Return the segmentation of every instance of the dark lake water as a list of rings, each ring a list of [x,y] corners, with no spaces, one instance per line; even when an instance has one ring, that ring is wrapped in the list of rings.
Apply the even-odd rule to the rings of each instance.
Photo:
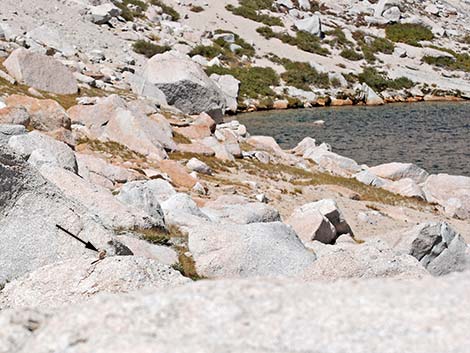
[[[394,161],[415,163],[433,174],[439,172],[470,176],[470,103],[433,103],[393,104],[377,107],[335,107],[298,110],[260,112],[240,115],[235,118],[245,124],[252,135],[269,135],[274,137],[283,148],[292,148],[305,137],[309,136],[316,139],[318,143],[325,142],[331,144],[334,152],[354,159],[361,164],[375,165]],[[325,124],[319,127],[313,123],[317,120],[324,120]]]

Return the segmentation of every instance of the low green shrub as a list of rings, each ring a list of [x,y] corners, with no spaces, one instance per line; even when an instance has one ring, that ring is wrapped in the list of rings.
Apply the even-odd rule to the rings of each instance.
[[[141,13],[147,10],[148,6],[149,5],[145,2],[140,0],[126,0],[118,1],[114,0],[113,3],[116,6],[121,10],[121,17],[128,21],[133,21],[135,17],[139,17],[143,15]],[[128,7],[128,5],[132,5],[136,6],[142,10],[142,12],[133,11]]]
[[[171,48],[170,46],[161,46],[145,40],[139,40],[133,43],[133,50],[137,53],[141,54],[149,58],[153,57],[154,55],[163,53],[172,49]]]
[[[385,38],[374,38],[371,43],[367,43],[365,39],[365,33],[361,31],[353,31],[353,37],[357,42],[361,48],[364,58],[364,59],[370,63],[374,63],[377,59],[375,54],[379,52],[386,54],[392,54],[395,48],[394,43],[389,40]]]
[[[342,57],[352,61],[358,61],[363,59],[364,58],[362,54],[359,53],[353,49],[344,49],[340,52],[340,56],[342,56]]]
[[[455,59],[448,57],[435,57],[427,56],[423,57],[423,61],[431,65],[433,65],[451,70],[460,70],[466,72],[470,72],[470,55],[466,53],[462,54],[463,53],[458,53],[450,49],[441,48],[432,46],[432,48],[443,51],[449,53],[453,55]]]
[[[378,72],[375,68],[369,67],[368,68],[364,68],[363,73],[359,74],[358,79],[360,83],[365,83],[375,91],[380,92],[389,89],[399,90],[404,88],[408,89],[414,86],[414,82],[405,77],[401,77],[393,80],[387,78],[385,74]]]
[[[276,38],[289,45],[296,46],[301,50],[325,56],[330,53],[328,49],[322,47],[321,44],[320,39],[316,36],[307,32],[301,31],[297,32],[295,38],[285,33],[275,33],[271,28],[267,27],[261,27],[257,29],[257,32],[263,36],[268,39],[272,38]]]
[[[226,10],[230,11],[236,15],[247,18],[254,21],[262,23],[268,26],[283,26],[283,21],[279,18],[275,17],[265,14],[260,13],[260,10],[271,9],[273,5],[273,0],[240,0],[238,8],[230,4],[226,6]]]
[[[320,73],[308,63],[302,62],[294,62],[287,59],[281,59],[281,64],[285,67],[286,71],[280,75],[283,80],[284,80],[287,85],[291,86],[308,91],[310,91],[312,86],[323,88],[328,88],[330,85],[330,81],[327,73]]]
[[[203,12],[204,10],[204,8],[202,6],[194,5],[192,7],[191,5],[190,11],[197,13]]]
[[[217,56],[221,56],[221,59],[231,62],[237,60],[234,60],[236,55],[241,56],[245,55],[251,57],[255,55],[255,50],[252,46],[239,36],[233,32],[220,30],[215,31],[216,34],[225,33],[233,33],[235,37],[235,41],[233,43],[241,47],[234,52],[230,49],[231,43],[227,42],[223,38],[219,38],[215,40],[213,46],[207,46],[199,45],[192,49],[189,54],[191,56],[197,55],[201,55],[207,58],[211,59]]]
[[[354,46],[354,43],[353,43],[347,39],[345,33],[338,27],[337,27],[333,30],[325,32],[326,35],[331,36],[334,38],[330,40],[329,39],[329,44],[333,47],[346,48],[350,48]]]
[[[219,46],[214,45],[210,46],[199,45],[195,47],[189,52],[190,57],[191,56],[200,55],[205,57],[211,59],[219,55],[223,54],[223,49]]]
[[[165,4],[163,1],[159,0],[150,0],[150,2],[153,6],[154,5],[161,7],[164,13],[170,16],[171,16],[172,20],[174,21],[178,21],[181,17],[179,13],[172,7]]]
[[[418,24],[401,24],[397,23],[397,24],[388,25],[386,28],[386,38],[394,42],[400,42],[415,46],[420,46],[419,41],[431,41],[434,37],[432,31],[426,27],[422,25]]]
[[[228,68],[213,66],[206,69],[206,73],[209,75],[215,73],[220,75],[229,74],[233,76],[240,81],[239,99],[247,98],[274,97],[276,94],[269,86],[279,86],[279,76],[272,68],[252,67],[238,67]]]

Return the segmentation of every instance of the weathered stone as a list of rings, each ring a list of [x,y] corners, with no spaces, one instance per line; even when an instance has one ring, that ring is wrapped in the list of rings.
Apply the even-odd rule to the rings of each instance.
[[[427,172],[421,168],[413,164],[409,163],[400,163],[394,162],[392,163],[388,163],[369,168],[368,171],[380,177],[387,179],[396,181],[402,179],[407,178],[411,179],[417,183],[421,183],[425,181],[428,176]]]
[[[293,228],[304,243],[315,240],[325,244],[329,244],[334,243],[337,237],[337,233],[335,228],[325,216],[320,213],[317,209],[309,208],[308,204],[294,210],[293,214],[287,219],[286,223],[293,227]]]
[[[297,155],[303,156],[308,149],[317,147],[316,146],[316,140],[310,137],[305,137],[293,150],[293,152]]]
[[[44,131],[53,131],[62,128],[70,130],[71,126],[71,121],[65,110],[55,101],[50,99],[37,99],[32,97],[19,95],[12,95],[6,98],[6,102],[9,107],[16,110],[23,109],[28,113],[30,122],[29,126],[34,129]]]
[[[434,202],[442,205],[447,208],[451,207],[452,209],[453,216],[462,219],[470,219],[470,177],[462,176],[454,176],[446,174],[430,175],[422,187],[427,201],[430,202]]]
[[[0,146],[3,145],[7,144],[9,140],[12,136],[26,134],[27,132],[26,128],[22,125],[12,125],[8,124],[4,125],[5,124],[0,124]]]
[[[113,185],[116,183],[124,183],[131,179],[132,179],[132,173],[127,170],[127,169],[113,165],[107,162],[103,159],[92,156],[92,155],[76,153],[76,155],[78,166],[78,174],[87,180],[94,181],[94,177],[97,175],[102,177],[110,181]]]
[[[83,245],[56,228],[57,224],[77,235],[85,241],[89,241],[99,249],[105,249],[111,256],[123,247],[113,240],[113,234],[104,228],[86,208],[68,198],[56,187],[45,179],[22,159],[0,146],[0,241],[2,245],[2,254],[0,258],[0,284],[45,265],[72,258],[80,257],[91,258],[95,253],[86,249]]]
[[[197,114],[202,112],[206,112],[210,114],[214,111],[225,111],[225,96],[217,86],[205,73],[200,66],[187,57],[172,51],[166,53],[156,55],[149,60],[146,65],[142,74],[145,85],[152,85],[156,87],[164,93],[168,103],[188,114]]]
[[[218,86],[225,96],[226,100],[226,110],[233,113],[237,113],[238,103],[238,95],[239,91],[240,81],[236,79],[231,75],[222,75],[212,74],[210,77]]]
[[[195,142],[187,144],[178,144],[176,148],[176,152],[177,151],[185,153],[196,154],[204,156],[208,156],[211,157],[216,155],[215,151],[211,148],[201,143]]]
[[[141,113],[124,109],[118,108],[114,114],[109,118],[109,122],[105,127],[101,138],[117,142],[125,146],[131,150],[140,153],[150,159],[157,160],[168,158],[168,156],[160,142],[159,136],[162,132],[158,123]]]
[[[118,200],[109,190],[97,185],[94,185],[78,176],[58,167],[43,165],[40,170],[41,174],[60,189],[69,198],[74,200],[84,206],[92,213],[98,216],[104,225],[113,229],[130,229],[164,227],[161,218],[156,218],[152,217],[142,210],[134,207],[128,206]]]
[[[419,263],[414,257],[407,254],[399,254],[385,245],[382,241],[377,240],[375,241],[368,241],[362,244],[358,244],[347,242],[342,242],[337,245],[331,246],[326,246],[320,249],[313,244],[312,247],[317,255],[317,259],[302,275],[302,279],[309,281],[314,280],[336,280],[344,278],[365,278],[382,277],[419,278],[429,276],[429,274]]]
[[[312,210],[316,210],[322,214],[334,227],[338,236],[344,234],[353,235],[353,232],[343,215],[335,201],[331,199],[324,199],[319,201],[310,203],[304,205],[299,209],[300,213],[306,212]]]
[[[68,57],[76,54],[76,51],[71,44],[66,41],[63,35],[62,35],[57,31],[52,29],[45,25],[35,28],[27,33],[26,36],[32,39],[36,42],[49,48],[59,52]]]
[[[470,343],[467,333],[470,322],[468,313],[470,276],[466,273],[437,279],[430,276],[419,280],[379,278],[362,281],[355,279],[335,282],[317,281],[310,283],[288,280],[259,279],[212,281],[200,281],[173,289],[145,291],[124,296],[116,295],[97,296],[88,302],[68,307],[46,320],[35,312],[26,311],[21,313],[9,311],[0,313],[1,334],[6,333],[5,343],[18,342],[19,353],[41,353],[62,351],[66,353],[107,352],[137,352],[141,353],[160,352],[187,353],[189,346],[192,352],[211,352],[229,351],[235,353],[269,352],[274,353],[297,352],[317,352],[344,353],[369,352],[373,346],[376,352],[462,352]],[[27,329],[35,322],[34,333]]]
[[[383,105],[384,103],[383,99],[371,88],[365,83],[363,83],[361,88],[364,101],[367,105]]]
[[[71,72],[62,64],[53,58],[20,48],[12,52],[8,58],[3,64],[8,71],[8,73],[18,81],[37,89],[58,94],[75,94],[78,90],[76,80]]]
[[[172,160],[160,161],[159,166],[161,170],[169,175],[172,181],[176,185],[181,186],[190,189],[196,184],[197,180],[187,173],[184,167],[177,162]]]
[[[222,278],[260,276],[277,276],[298,274],[315,260],[315,255],[304,247],[294,231],[289,227],[279,222],[273,223],[254,223],[246,225],[234,225],[226,224],[222,227],[218,225],[205,224],[189,229],[189,249],[193,255],[196,265],[196,269],[199,275],[211,278]]]
[[[265,223],[282,221],[281,220],[279,212],[274,208],[263,203],[257,202],[250,202],[252,203],[224,205],[223,207],[207,208],[209,207],[202,208],[203,212],[210,217],[213,222],[226,223],[248,224],[253,223]]]
[[[304,31],[309,33],[320,37],[322,34],[322,26],[320,18],[318,15],[313,15],[311,16],[301,20],[297,20],[294,24],[297,29],[301,31]]]
[[[409,254],[413,256],[434,276],[439,276],[447,274],[451,272],[462,271],[468,268],[470,260],[466,253],[467,249],[467,245],[461,236],[446,223],[437,223],[427,222],[419,225],[408,231],[400,237],[394,248],[399,252]]]
[[[353,160],[349,158],[341,156],[335,153],[330,151],[324,146],[320,145],[320,146],[314,148],[310,148],[306,150],[303,157],[307,159],[311,159],[321,167],[328,171],[341,176],[349,177],[361,171],[361,167]]]
[[[107,97],[97,99],[95,104],[89,105],[76,105],[70,108],[67,112],[73,124],[85,125],[93,136],[98,137],[103,133],[103,129],[108,123],[110,119],[116,112],[119,108],[126,109],[126,102],[120,97],[116,95],[111,95]]]
[[[422,190],[413,179],[409,178],[406,178],[385,184],[382,188],[389,191],[403,196],[421,199],[425,199],[424,194]]]
[[[35,151],[39,151],[43,154],[53,158],[49,158],[49,160],[52,164],[76,173],[78,169],[76,158],[72,149],[65,144],[39,132],[33,130],[32,132],[11,137],[8,142],[8,146],[15,152],[27,160]]]
[[[0,110],[0,124],[22,125],[26,127],[30,125],[30,117],[26,109],[19,107],[5,107]]]
[[[209,221],[209,217],[202,212],[192,198],[187,194],[181,193],[177,193],[160,204],[164,212],[167,225],[179,228],[181,227],[190,228],[198,227],[203,224]]]
[[[132,182],[124,184],[116,198],[125,204],[135,207],[144,211],[156,220],[159,220],[158,225],[163,228],[165,224],[163,211],[159,203],[159,199],[161,199],[161,194],[157,187],[163,184],[155,180],[150,181]]]
[[[115,256],[106,258],[93,264],[89,259],[73,259],[40,268],[6,285],[0,296],[0,302],[3,308],[8,307],[16,308],[29,307],[48,309],[55,308],[71,303],[75,303],[87,300],[100,293],[125,293],[141,289],[156,288],[161,289],[185,284],[191,281],[187,278],[183,277],[180,273],[154,260],[133,256]]]
[[[107,23],[112,17],[116,17],[121,14],[121,10],[112,3],[106,3],[104,4],[90,7],[89,11],[92,22],[99,25]]]
[[[210,175],[212,174],[212,169],[205,163],[201,161],[196,158],[191,158],[186,165],[187,168],[192,171],[203,174]]]

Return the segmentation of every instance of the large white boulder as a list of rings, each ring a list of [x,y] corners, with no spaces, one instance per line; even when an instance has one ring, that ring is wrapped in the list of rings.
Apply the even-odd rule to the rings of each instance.
[[[103,227],[94,214],[78,203],[66,197],[59,189],[42,177],[39,173],[20,157],[9,150],[0,146],[0,241],[1,245],[0,268],[0,285],[21,275],[45,265],[72,258],[82,257],[91,260],[96,257],[96,252],[86,249],[84,245],[58,229],[55,225],[60,225],[85,241],[90,242],[98,249],[104,249],[110,254],[123,251],[123,246],[113,239],[113,233]]]
[[[393,163],[388,163],[369,168],[368,171],[374,174],[379,177],[395,181],[402,179],[408,178],[414,181],[419,184],[425,181],[429,174],[423,169],[413,164],[409,163],[405,163],[391,162]]]
[[[307,17],[303,19],[295,21],[294,25],[298,30],[307,32],[314,35],[319,36],[323,35],[322,34],[322,24],[319,16],[317,15],[312,15],[311,17]]]
[[[212,278],[217,278],[294,275],[299,273],[305,268],[315,261],[315,254],[306,249],[292,228],[279,222],[272,223],[254,223],[246,225],[216,224],[205,224],[189,229],[189,247],[196,265],[197,273],[201,276]]]
[[[302,157],[313,160],[317,164],[324,169],[340,176],[349,177],[360,172],[362,168],[353,159],[342,156],[330,151],[325,145],[320,145],[320,146],[307,149]]]
[[[3,64],[10,75],[20,82],[27,85],[41,90],[58,94],[73,94],[77,93],[78,89],[77,83],[71,71],[60,62],[51,57],[36,53],[22,48],[15,49]]]
[[[8,140],[8,146],[10,149],[29,161],[34,166],[39,167],[43,164],[55,165],[73,172],[77,173],[78,167],[75,155],[72,149],[65,144],[37,131],[33,131],[29,133],[13,136]]]
[[[235,78],[231,75],[224,75],[212,74],[210,77],[218,86],[225,96],[226,100],[226,110],[233,113],[237,113],[238,103],[238,98],[240,83],[240,81]]]
[[[456,176],[445,174],[438,174],[429,176],[423,186],[423,190],[427,201],[437,203],[444,206],[448,215],[462,219],[470,219],[470,177],[462,176]]]
[[[427,222],[419,225],[404,233],[394,247],[398,252],[408,254],[414,256],[432,275],[437,276],[445,275],[451,272],[462,271],[470,268],[470,259],[467,253],[467,245],[461,236],[446,223],[441,222],[437,223],[431,222]]]
[[[379,1],[375,7],[374,16],[375,17],[381,17],[384,13],[386,11],[393,7],[400,7],[402,1],[398,0],[379,0]]]
[[[93,23],[101,25],[107,23],[111,18],[116,17],[120,15],[122,11],[112,3],[106,3],[99,5],[90,7],[89,12],[90,18]]]
[[[226,100],[224,94],[216,84],[206,75],[201,66],[194,62],[188,57],[173,51],[156,55],[149,60],[143,70],[141,75],[144,80],[143,86],[153,85],[164,93],[168,103],[187,114],[196,114],[204,112],[211,114],[215,112],[225,111],[226,105]]]

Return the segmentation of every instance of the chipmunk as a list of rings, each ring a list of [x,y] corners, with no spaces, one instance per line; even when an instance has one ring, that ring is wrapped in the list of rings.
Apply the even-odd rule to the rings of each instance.
[[[103,250],[99,250],[98,255],[98,259],[94,261],[91,263],[92,265],[95,264],[100,261],[104,259],[107,255],[107,254],[106,250],[102,249]]]

